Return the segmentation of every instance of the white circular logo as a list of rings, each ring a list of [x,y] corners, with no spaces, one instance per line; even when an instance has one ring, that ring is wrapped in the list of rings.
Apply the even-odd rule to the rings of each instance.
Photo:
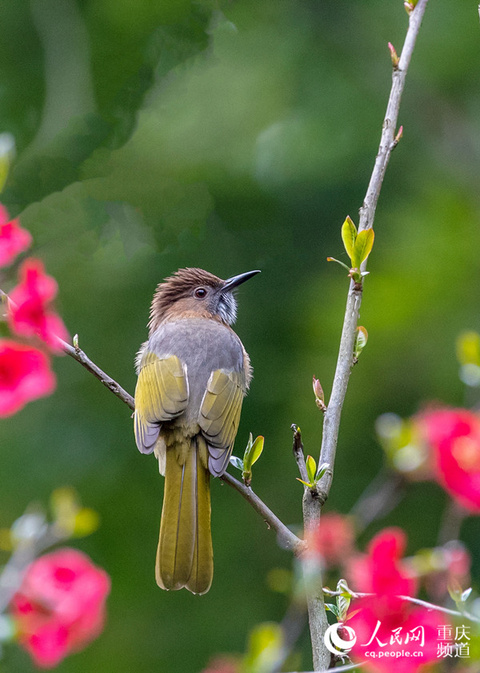
[[[324,641],[325,645],[330,652],[334,654],[347,654],[352,649],[356,642],[356,636],[355,632],[352,628],[341,623],[334,623],[327,628],[324,637]],[[349,640],[344,639],[338,634],[339,629],[342,629],[342,635],[349,635]]]

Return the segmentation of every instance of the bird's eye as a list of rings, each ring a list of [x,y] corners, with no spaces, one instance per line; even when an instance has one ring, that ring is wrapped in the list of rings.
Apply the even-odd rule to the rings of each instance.
[[[202,299],[207,295],[207,291],[206,288],[202,287],[197,287],[194,292],[194,296],[197,298]]]

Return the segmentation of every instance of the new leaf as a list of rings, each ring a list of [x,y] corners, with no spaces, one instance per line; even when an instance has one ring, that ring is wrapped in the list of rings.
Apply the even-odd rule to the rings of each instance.
[[[354,245],[353,255],[351,257],[352,263],[352,267],[359,269],[363,261],[365,261],[372,249],[374,240],[374,230],[370,228],[361,231],[356,238]]]
[[[351,218],[348,215],[342,226],[341,231],[342,240],[344,244],[345,249],[352,262],[353,267],[353,259],[355,247],[357,236],[357,229]]]

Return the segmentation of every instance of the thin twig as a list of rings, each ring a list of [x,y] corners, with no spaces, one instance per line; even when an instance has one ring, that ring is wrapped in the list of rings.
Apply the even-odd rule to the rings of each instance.
[[[85,367],[91,373],[106,387],[133,410],[135,409],[134,398],[112,378],[102,370],[77,346],[72,346],[63,340],[59,339],[60,344],[63,351]]]
[[[55,337],[61,349],[67,354],[81,364],[100,381],[113,393],[133,410],[135,409],[134,398],[113,379],[95,364],[78,346],[78,335],[75,335],[73,346],[68,343],[57,336]],[[8,305],[16,306],[10,298],[7,293],[0,289],[0,299]]]
[[[319,464],[328,464],[328,468],[317,486],[316,498],[307,488],[304,493],[303,506],[305,526],[320,519],[321,508],[328,497],[332,482],[341,414],[352,366],[357,324],[362,296],[362,285],[351,280],[349,289],[335,374],[330,399],[324,417],[322,442]],[[409,17],[409,25],[399,62],[392,74],[392,84],[381,134],[380,145],[364,201],[360,211],[359,231],[372,227],[379,196],[385,173],[391,153],[397,144],[396,129],[401,98],[408,68],[428,0],[419,0]],[[323,636],[328,625],[325,615],[323,593],[307,596],[308,604],[314,669],[318,671],[328,668],[330,655],[323,642]],[[364,261],[361,270],[365,271],[366,265]]]
[[[308,482],[309,480],[306,467],[304,451],[300,428],[296,424],[292,424],[291,428],[293,432],[293,452],[299,471],[301,479],[305,482]]]
[[[467,611],[461,611],[444,607],[413,597],[405,595],[395,595],[396,598],[424,607],[429,610],[432,610],[459,617],[463,617],[476,623],[480,623],[480,618],[473,614]],[[375,597],[378,595],[374,593],[357,592],[349,591],[349,595],[354,599],[361,598],[368,598]],[[323,592],[330,597],[344,595],[344,592],[338,591],[333,591],[325,587],[324,586]]]
[[[428,0],[419,0],[415,8],[410,14],[408,30],[397,68],[393,70],[391,90],[383,123],[379,148],[365,198],[360,211],[359,230],[372,227],[379,196],[386,170],[391,154],[397,143],[395,136],[401,98],[410,61]],[[341,413],[353,362],[353,351],[362,293],[361,288],[351,280],[348,296],[337,364],[330,398],[324,418],[322,445],[319,464],[327,463],[331,466],[320,483],[319,490],[320,499],[324,502],[328,496],[333,477],[333,472]],[[361,270],[366,270],[364,264]]]
[[[283,547],[293,552],[296,556],[300,556],[306,548],[306,543],[295,535],[268,507],[253,491],[250,486],[247,486],[228,473],[224,473],[220,478],[240,493],[249,504],[260,514],[267,524],[277,533],[279,544]]]

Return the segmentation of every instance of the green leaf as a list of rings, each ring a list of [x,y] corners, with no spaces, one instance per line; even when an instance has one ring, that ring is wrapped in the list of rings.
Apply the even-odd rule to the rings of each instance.
[[[252,477],[252,466],[259,458],[263,450],[264,444],[264,436],[259,436],[253,441],[252,433],[250,433],[244,455],[242,467],[242,475],[244,482],[248,485],[250,484]]]
[[[325,608],[326,610],[331,612],[339,619],[338,609],[336,605],[335,604],[325,603]]]
[[[254,464],[259,458],[263,451],[264,445],[264,436],[259,436],[255,440],[249,452],[250,466]]]
[[[351,598],[347,583],[345,579],[340,579],[337,584],[337,591],[341,591],[343,593],[336,597],[336,602],[340,621],[345,621],[346,616],[350,605]]]
[[[363,261],[366,260],[372,249],[374,240],[374,230],[370,228],[364,230],[359,233],[355,240],[353,253],[351,258],[352,262],[352,267],[359,268]]]
[[[314,458],[313,457],[309,455],[306,460],[306,465],[307,475],[310,482],[312,485],[315,481],[316,467],[316,463]]]
[[[329,467],[329,463],[324,463],[319,466],[319,467],[317,472],[315,476],[315,481],[317,481],[323,477]]]
[[[354,350],[354,356],[357,360],[366,345],[368,339],[368,333],[364,326],[358,326],[356,329],[357,332],[355,341]]]
[[[241,469],[249,470],[251,466],[251,463],[249,463],[249,457],[253,443],[253,437],[251,432],[250,432],[246,447],[244,452],[243,461],[243,468]]]
[[[472,587],[469,588],[462,592],[461,596],[461,600],[462,602],[466,602],[470,595],[472,591]]]
[[[241,471],[243,471],[244,467],[243,462],[239,457],[232,455],[230,458],[230,463],[236,468]]]
[[[353,266],[353,259],[355,247],[357,236],[357,229],[350,216],[347,216],[342,226],[341,231],[341,235],[344,246],[347,253],[351,260]]]

